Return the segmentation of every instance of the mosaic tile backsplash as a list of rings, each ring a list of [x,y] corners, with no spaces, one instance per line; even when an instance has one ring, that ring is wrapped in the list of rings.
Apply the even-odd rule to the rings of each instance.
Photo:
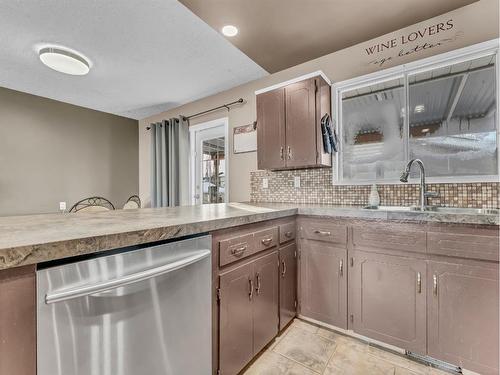
[[[251,202],[273,202],[352,205],[367,205],[370,192],[372,185],[332,185],[332,171],[328,168],[285,171],[259,171],[251,172]],[[428,191],[438,191],[440,197],[428,199],[431,205],[454,207],[495,208],[500,207],[500,184],[496,182],[485,182],[483,183],[464,183],[428,184]],[[380,205],[395,206],[405,206],[418,205],[419,199],[419,184],[411,184],[391,185],[377,184],[380,197]],[[301,188],[294,188],[294,176],[300,176]],[[262,179],[268,177],[268,188],[263,188]]]

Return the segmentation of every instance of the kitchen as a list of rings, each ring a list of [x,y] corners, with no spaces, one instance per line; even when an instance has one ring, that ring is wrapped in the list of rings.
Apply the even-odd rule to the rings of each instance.
[[[347,1],[274,4],[191,0],[174,1],[83,3],[54,1],[43,3],[26,0],[18,3],[0,2],[0,28],[7,37],[0,53],[0,172],[0,374],[154,374],[499,374],[499,232],[498,93],[499,1],[379,1],[378,8],[360,0],[355,8]]]

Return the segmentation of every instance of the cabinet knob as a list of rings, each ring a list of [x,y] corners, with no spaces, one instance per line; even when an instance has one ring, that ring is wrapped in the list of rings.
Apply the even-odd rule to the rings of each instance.
[[[261,241],[263,245],[268,246],[270,243],[271,245],[272,239],[273,241],[272,237],[270,238],[262,239]]]

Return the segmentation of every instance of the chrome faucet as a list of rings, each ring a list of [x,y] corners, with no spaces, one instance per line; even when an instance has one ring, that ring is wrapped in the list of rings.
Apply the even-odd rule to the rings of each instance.
[[[420,203],[419,207],[421,211],[425,211],[427,206],[427,199],[430,197],[438,197],[440,193],[434,192],[430,192],[426,191],[425,172],[425,168],[423,162],[419,159],[411,159],[407,164],[405,169],[400,177],[400,181],[404,183],[408,183],[408,178],[410,171],[411,167],[415,162],[419,166],[420,170]]]

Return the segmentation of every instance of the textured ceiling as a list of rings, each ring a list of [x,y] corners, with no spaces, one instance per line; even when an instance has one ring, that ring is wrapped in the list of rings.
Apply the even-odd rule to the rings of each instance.
[[[0,0],[0,86],[127,117],[139,119],[230,88],[266,75],[264,70],[192,13],[176,0],[107,0],[99,1],[77,0]],[[54,43],[80,51],[92,61],[94,67],[87,76],[68,76],[54,71],[41,64],[38,58],[37,49],[42,43]]]
[[[239,34],[229,40],[262,67],[272,73],[327,54],[374,38],[472,3],[478,0],[250,0],[179,0],[218,32],[226,23],[239,27]]]

